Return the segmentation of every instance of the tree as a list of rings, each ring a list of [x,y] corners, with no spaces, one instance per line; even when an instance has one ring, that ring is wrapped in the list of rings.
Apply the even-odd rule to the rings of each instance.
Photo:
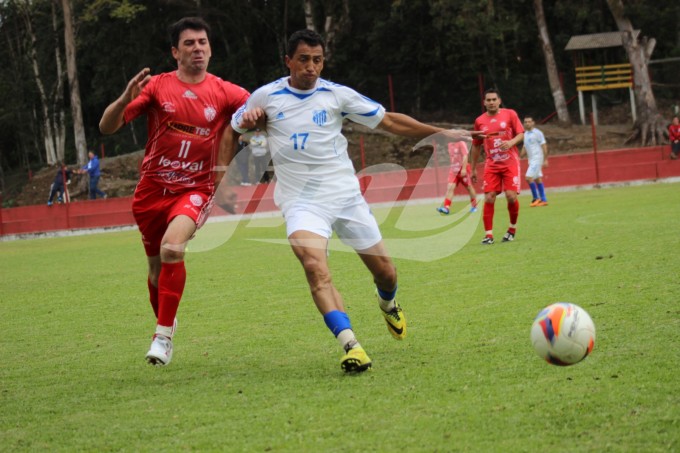
[[[319,31],[315,23],[315,18],[316,12],[313,0],[304,0],[305,23],[307,28],[317,32],[324,36],[326,47],[324,59],[328,64],[332,63],[337,35],[348,27],[350,14],[349,0],[342,0],[341,5],[339,2],[326,0],[323,5],[324,21],[323,31]]]
[[[61,0],[61,4],[64,18],[64,34],[68,80],[70,89],[70,94],[71,108],[78,164],[84,164],[88,161],[87,152],[87,144],[83,119],[76,58],[76,48],[75,35],[73,27],[73,19],[70,0]]]
[[[18,3],[18,10],[23,20],[24,24],[31,67],[40,99],[41,115],[41,128],[46,161],[51,166],[64,159],[65,135],[62,89],[64,76],[61,65],[61,57],[58,39],[55,40],[54,50],[56,74],[55,82],[51,90],[46,89],[49,84],[41,73],[41,63],[38,53],[38,41],[33,24],[33,16],[39,14],[34,11],[36,7],[29,3]],[[52,8],[52,28],[56,33],[57,27],[55,12]]]
[[[543,9],[543,0],[534,0],[534,7],[538,29],[547,71],[551,90],[559,122],[571,126],[571,122],[563,90],[560,83],[557,67]]]
[[[634,36],[632,23],[626,15],[622,0],[607,0],[609,8],[622,35],[622,40],[632,68],[633,76],[634,93],[639,115],[634,127],[634,133],[627,139],[627,143],[640,138],[642,145],[655,145],[663,142],[667,133],[665,123],[658,110],[652,87],[648,69],[648,64],[656,42],[654,38],[643,37],[639,42]]]

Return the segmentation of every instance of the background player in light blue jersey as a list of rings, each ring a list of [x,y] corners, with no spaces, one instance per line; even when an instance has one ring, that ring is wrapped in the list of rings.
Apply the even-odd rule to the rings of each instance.
[[[314,303],[345,353],[341,360],[341,368],[347,372],[360,372],[369,368],[372,362],[355,337],[341,296],[333,284],[327,260],[328,240],[334,231],[344,243],[354,248],[372,275],[377,289],[377,298],[389,331],[394,338],[401,340],[406,334],[406,321],[400,305],[396,302],[397,280],[396,268],[386,250],[377,223],[361,193],[347,149],[347,141],[340,131],[345,118],[372,128],[379,127],[394,134],[421,139],[441,131],[441,128],[424,124],[406,115],[388,112],[382,106],[351,89],[319,78],[324,64],[325,43],[318,34],[309,30],[301,30],[290,36],[285,62],[291,74],[255,90],[249,101],[232,117],[232,126],[239,134],[256,127],[266,130],[277,179],[275,201],[282,211],[286,222],[289,243],[304,269]],[[230,134],[224,134],[223,147],[229,147]]]
[[[523,146],[519,157],[527,156],[528,160],[528,166],[526,174],[526,179],[531,189],[532,197],[531,207],[542,206],[548,205],[542,178],[543,178],[542,168],[549,165],[547,159],[548,153],[547,143],[543,133],[535,127],[535,122],[531,116],[524,117],[524,125],[525,129]]]

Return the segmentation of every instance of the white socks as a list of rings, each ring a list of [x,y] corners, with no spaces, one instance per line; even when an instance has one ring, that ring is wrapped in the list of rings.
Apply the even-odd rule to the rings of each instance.
[[[340,345],[346,352],[355,347],[361,347],[355,336],[353,331],[350,329],[344,329],[336,337]]]

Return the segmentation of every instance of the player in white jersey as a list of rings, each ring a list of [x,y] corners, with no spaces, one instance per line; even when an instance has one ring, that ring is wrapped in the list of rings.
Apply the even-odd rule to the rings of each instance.
[[[341,296],[333,285],[327,261],[327,244],[333,230],[344,243],[353,247],[373,276],[376,285],[378,301],[389,331],[395,339],[403,339],[406,333],[406,321],[400,305],[396,302],[397,276],[395,267],[384,246],[379,228],[361,192],[347,149],[347,141],[341,134],[342,121],[346,118],[372,128],[379,127],[395,134],[421,139],[443,129],[421,123],[406,115],[388,112],[379,104],[349,88],[321,79],[320,74],[323,67],[325,44],[318,34],[309,30],[301,30],[290,36],[285,61],[291,74],[255,91],[249,100],[232,118],[232,127],[242,133],[255,127],[266,128],[276,176],[275,201],[282,211],[287,224],[287,235],[293,251],[303,266],[313,299],[326,324],[345,351],[340,363],[345,372],[359,372],[368,369],[372,362],[355,337]]]
[[[531,116],[525,116],[524,121],[525,130],[523,146],[519,157],[528,157],[528,168],[525,176],[532,193],[532,201],[530,205],[532,207],[548,205],[544,189],[542,168],[548,165],[547,157],[548,153],[547,143],[543,133],[535,127],[535,122]]]

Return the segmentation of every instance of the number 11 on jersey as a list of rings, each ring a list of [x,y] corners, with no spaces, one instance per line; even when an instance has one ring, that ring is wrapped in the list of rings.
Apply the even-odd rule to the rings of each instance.
[[[187,140],[182,140],[180,149],[178,157],[181,158],[187,158],[188,156],[189,149],[191,145],[191,141]]]

